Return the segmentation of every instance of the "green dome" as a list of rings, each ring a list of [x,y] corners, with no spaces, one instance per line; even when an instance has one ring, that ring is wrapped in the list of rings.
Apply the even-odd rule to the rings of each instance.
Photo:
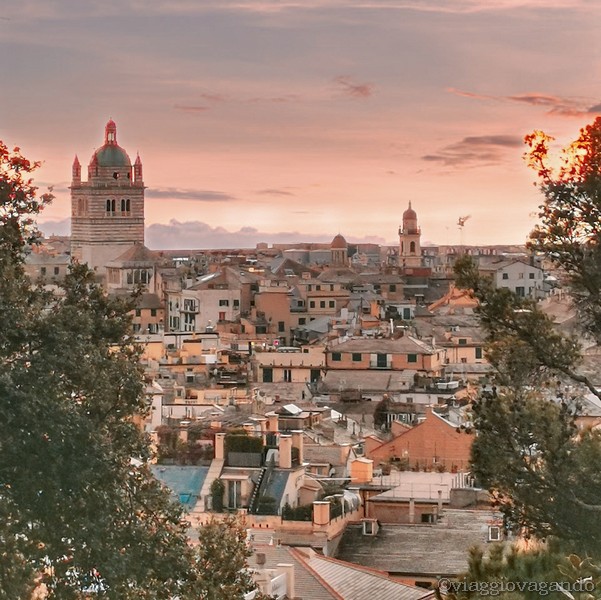
[[[95,156],[100,167],[131,167],[131,162],[125,150],[116,144],[112,143],[104,145],[95,152]]]

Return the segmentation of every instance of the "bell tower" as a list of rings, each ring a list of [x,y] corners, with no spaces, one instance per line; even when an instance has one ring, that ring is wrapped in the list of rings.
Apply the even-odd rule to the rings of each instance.
[[[102,274],[106,263],[116,258],[134,245],[144,243],[144,185],[142,177],[142,163],[138,155],[133,167],[128,155],[117,143],[117,126],[111,118],[105,126],[104,144],[93,153],[88,166],[88,181],[81,181],[81,166],[76,155],[72,169],[71,198],[71,253],[72,259],[85,263]]]
[[[402,224],[399,228],[399,238],[400,242],[399,249],[399,266],[403,268],[414,268],[422,266],[420,237],[421,239],[421,231],[418,225],[416,212],[412,208],[410,201],[408,208],[403,214]]]

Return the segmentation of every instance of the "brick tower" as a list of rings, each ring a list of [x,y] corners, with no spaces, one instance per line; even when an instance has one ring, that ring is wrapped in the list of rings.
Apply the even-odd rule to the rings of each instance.
[[[142,165],[139,155],[133,165],[126,151],[117,144],[116,123],[110,119],[105,128],[104,144],[95,151],[89,163],[87,181],[81,181],[81,166],[76,155],[72,169],[71,200],[72,209],[71,232],[71,254],[73,259],[86,264],[103,275],[106,263],[116,258],[134,245],[144,243],[144,186],[142,176]]]

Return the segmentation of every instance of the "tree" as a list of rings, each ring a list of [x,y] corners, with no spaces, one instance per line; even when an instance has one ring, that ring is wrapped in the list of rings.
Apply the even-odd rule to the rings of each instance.
[[[200,600],[242,600],[245,594],[255,589],[255,585],[248,567],[247,559],[252,555],[252,551],[246,543],[247,533],[243,522],[235,516],[229,516],[222,520],[213,518],[199,529],[199,543],[196,551],[195,560],[198,571],[204,574],[203,578],[198,580],[193,587],[194,597]],[[256,600],[266,600],[265,596],[260,594],[255,596]]]
[[[575,424],[579,394],[587,391],[600,396],[593,382],[579,370],[582,356],[580,339],[560,334],[534,301],[516,296],[506,289],[495,289],[490,280],[480,276],[477,267],[469,257],[464,257],[456,263],[457,284],[472,291],[480,302],[479,315],[487,336],[487,357],[496,371],[493,393],[483,394],[474,407],[477,436],[472,452],[473,470],[478,479],[492,490],[511,527],[523,528],[539,537],[554,536],[595,557],[601,557],[601,477],[598,466],[601,455],[601,435],[592,431],[577,431]],[[538,131],[527,137],[529,164],[537,169],[544,199],[539,212],[540,222],[532,233],[529,243],[531,250],[553,263],[561,272],[579,311],[584,335],[598,342],[601,338],[601,119],[581,130],[579,138],[564,151],[561,167],[554,171],[549,165],[551,138]]]
[[[539,547],[524,551],[513,545],[507,548],[500,544],[494,545],[485,554],[481,548],[472,548],[469,554],[468,571],[455,581],[441,580],[435,595],[441,600],[443,592],[449,592],[444,596],[449,600],[462,600],[491,596],[505,600],[522,599],[538,600],[542,597],[560,600],[567,596],[576,599],[588,600],[601,597],[598,586],[601,581],[601,569],[591,561],[573,554],[566,557],[566,549],[556,542],[544,547]]]
[[[52,200],[48,193],[39,197],[30,177],[38,165],[0,143],[0,334],[0,399],[3,413],[0,422],[0,599],[28,598],[36,578],[44,581],[50,598],[83,598],[85,590],[94,590],[97,596],[116,599],[167,598],[178,593],[185,578],[197,576],[179,508],[145,467],[149,453],[147,441],[132,421],[148,409],[139,361],[139,351],[131,335],[130,311],[133,300],[110,299],[94,281],[94,275],[84,266],[74,264],[58,296],[30,283],[23,266],[28,244],[37,242],[33,218]]]

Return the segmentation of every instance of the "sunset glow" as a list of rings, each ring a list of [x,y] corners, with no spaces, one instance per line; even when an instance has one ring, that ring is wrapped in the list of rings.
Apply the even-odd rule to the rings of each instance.
[[[0,20],[0,73],[4,85],[0,100],[0,138],[10,146],[19,145],[27,157],[44,163],[37,176],[41,190],[53,185],[56,201],[40,219],[46,233],[69,233],[69,184],[73,157],[77,154],[85,171],[94,150],[102,144],[104,125],[110,117],[117,123],[119,142],[133,159],[139,151],[145,169],[147,245],[152,248],[253,246],[258,242],[330,241],[339,231],[350,241],[396,242],[401,215],[410,200],[418,215],[424,242],[458,244],[461,236],[466,244],[523,243],[535,222],[533,216],[541,199],[523,157],[525,135],[539,128],[564,145],[600,112],[598,27],[601,5],[581,0],[404,0],[279,2],[264,0],[177,1],[109,1],[101,3],[31,0],[4,6]],[[460,232],[457,218],[472,215]]]

